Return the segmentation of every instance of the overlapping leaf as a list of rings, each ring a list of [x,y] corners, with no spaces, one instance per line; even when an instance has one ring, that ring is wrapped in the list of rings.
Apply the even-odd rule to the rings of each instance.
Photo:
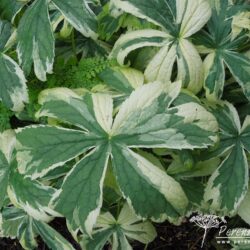
[[[222,0],[218,1],[219,6],[213,8],[211,20],[208,23],[208,32],[204,30],[199,34],[195,40],[198,45],[202,46],[201,52],[209,53],[204,61],[205,69],[205,79],[204,83],[207,98],[213,101],[222,97],[225,80],[225,68],[228,68],[232,75],[242,88],[244,93],[249,100],[250,98],[250,85],[249,81],[250,75],[250,61],[245,55],[239,52],[242,47],[249,43],[248,35],[247,31],[243,29],[236,35],[233,29],[231,28],[232,24],[233,16],[239,13],[243,13],[250,8],[246,5],[231,5],[228,0]]]
[[[220,138],[221,138],[219,146],[205,157],[213,158],[211,157],[224,155],[224,159],[220,165],[215,171],[210,178],[207,185],[205,195],[205,199],[208,203],[211,211],[216,211],[225,214],[233,214],[235,213],[247,192],[249,178],[248,176],[249,168],[246,156],[245,150],[249,151],[249,143],[250,139],[249,134],[249,117],[246,118],[241,128],[239,117],[236,110],[230,103],[222,103],[212,107],[211,110],[218,120],[220,128]]]
[[[201,89],[203,80],[203,68],[201,59],[193,44],[187,39],[192,35],[201,29],[206,23],[210,17],[211,11],[208,2],[202,0],[196,1],[192,0],[178,1],[172,1],[159,0],[156,2],[152,0],[147,1],[139,0],[135,1],[129,0],[113,0],[112,3],[117,7],[140,18],[143,18],[161,27],[162,31],[154,30],[143,30],[130,32],[120,37],[116,43],[111,54],[112,57],[116,57],[119,63],[123,64],[126,57],[130,52],[138,48],[149,46],[153,46],[162,47],[159,51],[148,65],[145,71],[146,80],[150,82],[155,80],[164,81],[169,81],[174,75],[173,69],[176,61],[178,70],[177,79],[182,80],[185,87],[196,93]]]
[[[105,243],[111,239],[112,244],[112,249],[133,249],[127,238],[136,240],[141,242],[147,244],[153,240],[156,236],[156,232],[153,226],[150,222],[141,222],[130,208],[126,203],[122,209],[117,219],[116,220],[110,212],[103,213],[98,217],[94,232],[93,233],[92,239],[87,236],[83,237],[81,243],[84,249],[90,250],[92,249],[99,250],[103,249]]]
[[[187,199],[179,184],[174,179],[132,150],[133,147],[145,147],[152,148],[156,147],[183,148],[204,148],[214,143],[216,139],[215,133],[217,124],[214,117],[198,104],[188,103],[173,108],[169,107],[180,91],[181,83],[175,83],[170,86],[156,82],[137,88],[121,106],[113,122],[112,114],[113,110],[112,98],[104,94],[87,94],[82,98],[73,93],[64,89],[52,90],[42,94],[40,100],[43,105],[38,115],[52,117],[75,126],[70,129],[63,129],[59,127],[41,126],[31,126],[18,131],[17,137],[18,141],[18,148],[17,158],[21,164],[19,168],[22,173],[27,174],[35,178],[44,175],[48,170],[61,165],[76,156],[86,153],[67,175],[61,188],[55,196],[53,201],[56,210],[66,217],[75,231],[78,227],[90,234],[102,204],[102,193],[103,183],[107,167],[108,159],[112,160],[113,170],[124,197],[142,218],[152,218],[157,221],[167,219],[176,222],[180,216],[184,214],[187,204]]]

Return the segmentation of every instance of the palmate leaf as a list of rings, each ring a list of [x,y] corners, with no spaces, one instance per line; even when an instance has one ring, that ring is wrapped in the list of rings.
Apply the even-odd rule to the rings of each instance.
[[[133,50],[147,46],[155,46],[161,48],[148,65],[145,71],[146,81],[151,82],[156,80],[163,81],[169,81],[173,76],[173,69],[176,61],[178,70],[177,79],[183,81],[183,86],[196,93],[201,89],[203,80],[203,68],[202,61],[197,51],[192,43],[187,39],[192,35],[201,29],[209,19],[211,14],[210,6],[207,1],[199,0],[170,1],[160,0],[156,1],[150,0],[146,2],[142,0],[113,0],[112,2],[116,7],[137,17],[145,19],[161,27],[162,31],[154,30],[142,30],[129,32],[118,39],[111,53],[110,57],[116,57],[119,63],[124,64],[125,57]]]
[[[200,32],[195,39],[195,43],[201,47],[201,52],[209,53],[204,61],[205,71],[205,75],[204,86],[206,90],[206,97],[210,100],[214,101],[222,97],[225,80],[225,68],[228,68],[232,75],[242,88],[245,95],[250,100],[250,84],[249,80],[250,76],[250,61],[245,55],[239,52],[242,47],[249,42],[247,31],[243,30],[236,35],[232,27],[232,23],[233,17],[237,14],[243,13],[250,9],[245,5],[233,5],[227,0],[221,0],[216,2],[220,5],[213,8],[211,20],[208,23],[208,32],[204,30]]]
[[[37,249],[38,245],[36,239],[38,234],[51,249],[57,249],[74,250],[71,244],[61,235],[57,232],[49,225],[41,221],[35,219],[31,217],[20,208],[14,207],[7,207],[3,209],[0,215],[1,216],[0,231],[0,235],[5,237],[9,237],[13,239],[17,238],[24,249],[29,250],[33,249]]]
[[[247,191],[249,178],[248,176],[249,168],[246,156],[245,150],[249,150],[248,143],[249,145],[249,117],[247,117],[242,127],[241,127],[239,118],[236,110],[230,103],[221,103],[212,107],[211,110],[218,120],[220,128],[221,138],[219,146],[213,151],[207,154],[206,158],[210,158],[217,156],[225,155],[224,159],[218,168],[213,173],[208,182],[204,198],[209,205],[210,210],[225,214],[235,214]]]
[[[80,228],[90,234],[100,211],[102,203],[102,192],[104,177],[106,172],[108,159],[112,162],[113,169],[120,188],[123,194],[138,215],[144,218],[151,218],[157,221],[168,219],[173,222],[178,222],[180,216],[184,214],[188,201],[178,182],[154,165],[133,151],[132,147],[141,148],[167,147],[172,148],[205,148],[215,142],[216,138],[215,134],[217,127],[215,118],[203,108],[197,104],[188,103],[174,108],[169,107],[180,91],[181,83],[176,83],[169,85],[156,82],[138,87],[121,106],[113,122],[113,105],[111,96],[104,94],[87,94],[82,97],[77,97],[71,92],[64,89],[55,89],[42,94],[41,100],[43,105],[37,116],[49,116],[73,125],[79,128],[63,129],[58,127],[42,126],[31,126],[17,131],[17,159],[23,159],[24,164],[20,170],[24,173],[34,178],[41,177],[50,169],[62,165],[73,157],[79,156],[83,153],[89,153],[79,160],[65,178],[61,188],[55,195],[53,201],[54,209],[66,217],[74,231]],[[187,109],[191,110],[192,116],[185,116]],[[53,157],[48,157],[53,148]],[[142,196],[141,188],[147,191]],[[71,138],[70,134],[76,134]]]
[[[98,217],[92,237],[92,239],[87,236],[83,236],[81,243],[83,249],[90,250],[100,250],[104,247],[108,240],[112,239],[111,240],[112,249],[133,249],[126,238],[127,238],[139,241],[145,244],[151,243],[156,236],[156,232],[153,226],[150,222],[141,222],[131,209],[129,208],[128,204],[124,204],[124,205],[117,219],[109,212],[103,213]]]

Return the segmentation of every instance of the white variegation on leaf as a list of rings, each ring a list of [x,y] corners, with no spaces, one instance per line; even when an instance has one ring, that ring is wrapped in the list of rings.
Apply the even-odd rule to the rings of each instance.
[[[249,117],[247,117],[241,129],[240,120],[236,110],[232,105],[226,102],[221,102],[211,106],[210,109],[216,117],[218,121],[221,133],[221,139],[220,143],[215,150],[208,154],[207,157],[210,158],[226,154],[225,158],[211,176],[207,184],[204,197],[208,209],[212,212],[217,212],[226,215],[234,215],[239,207],[245,196],[248,189],[249,175],[249,168],[245,150],[248,150],[250,135],[248,132]]]
[[[147,46],[155,46],[161,48],[148,65],[145,71],[146,80],[149,82],[156,81],[169,81],[173,76],[173,67],[176,60],[178,65],[178,72],[177,79],[183,81],[183,86],[196,94],[201,90],[203,81],[203,66],[202,61],[196,49],[188,40],[189,37],[201,29],[209,19],[211,15],[211,9],[209,3],[203,0],[188,0],[167,2],[163,0],[157,1],[157,5],[153,0],[148,0],[146,4],[143,0],[136,1],[128,0],[123,1],[119,0],[113,0],[112,2],[117,8],[141,18],[145,19],[161,27],[163,31],[153,30],[140,30],[127,33],[118,39],[111,53],[110,57],[116,57],[119,64],[124,64],[125,59],[131,51]],[[160,39],[157,33],[162,32],[162,38],[165,33],[165,40]]]
[[[138,241],[144,244],[147,244],[154,240],[156,236],[156,232],[152,224],[148,221],[140,222],[140,220],[127,204],[124,204],[117,219],[109,212],[104,213],[100,214],[97,220],[93,234],[91,239],[85,235],[81,241],[82,247],[87,250],[96,249],[102,249],[107,242],[111,240],[112,249],[133,249],[126,238]],[[127,246],[124,248],[124,244]]]
[[[19,62],[26,73],[29,74],[31,69],[32,63],[34,63],[34,70],[36,75],[38,79],[42,81],[46,81],[46,73],[52,73],[54,58],[54,38],[49,16],[48,9],[47,0],[37,0],[33,2],[33,3],[23,15],[17,29],[17,38],[18,42],[17,49],[18,54]]]
[[[170,108],[171,103],[176,99],[181,88],[181,83],[166,84],[155,82],[138,87],[121,106],[113,122],[113,107],[112,98],[106,94],[91,94],[87,93],[81,97],[75,97],[72,92],[58,89],[42,93],[40,101],[42,105],[39,115],[45,115],[75,126],[70,129],[46,126],[30,126],[17,131],[17,159],[19,159],[19,171],[34,178],[43,177],[49,170],[60,166],[76,157],[81,157],[66,176],[61,188],[54,195],[52,205],[55,210],[66,217],[71,228],[75,233],[79,228],[84,232],[90,235],[93,227],[102,205],[103,184],[106,173],[108,160],[112,163],[113,171],[123,195],[138,215],[144,218],[151,218],[158,222],[167,218],[171,221],[177,223],[184,214],[188,203],[187,199],[178,182],[169,176],[165,172],[130,149],[134,147],[151,148],[160,147],[184,148],[200,148],[212,145],[215,141],[215,120],[203,109],[195,104],[197,109],[196,120],[186,118],[182,113],[178,113],[178,107]],[[204,124],[209,120],[211,124],[211,128]],[[182,140],[175,140],[175,133]],[[125,246],[127,244],[125,238],[123,238]],[[141,194],[142,188],[146,193]]]
[[[244,54],[239,52],[247,44],[249,37],[249,31],[247,32],[249,17],[247,5],[241,4],[235,4],[227,0],[225,1],[211,1],[213,9],[211,18],[207,25],[208,25],[208,30],[199,34],[197,38],[196,43],[207,56],[204,63],[205,73],[204,86],[206,90],[206,96],[209,100],[214,101],[222,98],[225,81],[225,68],[227,67],[234,78],[242,88],[245,95],[250,100],[250,84],[249,80],[250,76],[250,61]],[[237,23],[242,27],[237,27]]]
[[[52,0],[52,1],[59,10],[73,27],[87,37],[92,37],[90,38],[96,39],[98,35],[97,34],[97,22],[96,17],[94,13],[90,8],[88,5],[89,4],[87,0]]]
[[[249,189],[244,199],[239,207],[238,211],[238,215],[247,223],[250,225],[250,216],[249,212],[250,208],[250,192]]]
[[[5,55],[0,52],[0,76],[1,74],[0,83],[0,87],[1,89],[0,94],[0,99],[6,106],[14,111],[21,111],[24,107],[25,103],[29,102],[28,101],[28,92],[26,84],[26,80],[23,72],[16,62],[9,57]]]

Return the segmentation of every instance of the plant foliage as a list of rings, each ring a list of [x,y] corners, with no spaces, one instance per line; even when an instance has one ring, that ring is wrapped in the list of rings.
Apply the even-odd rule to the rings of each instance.
[[[250,136],[250,8],[249,1],[227,0],[112,0],[100,1],[78,0],[0,0],[0,236],[18,240],[24,250],[40,249],[41,240],[52,250],[74,250],[76,245],[82,249],[103,249],[108,245],[113,249],[133,250],[135,240],[147,246],[157,235],[154,224],[168,221],[174,224],[181,224],[184,218],[195,212],[210,214],[213,218],[238,215],[250,225],[249,170]],[[65,229],[72,235],[71,239],[64,238],[52,224],[59,218],[65,219]],[[228,239],[235,246],[233,238]]]

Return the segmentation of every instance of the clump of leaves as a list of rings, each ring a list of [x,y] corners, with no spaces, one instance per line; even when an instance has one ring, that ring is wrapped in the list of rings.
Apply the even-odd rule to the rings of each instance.
[[[61,86],[67,87],[72,89],[77,88],[85,88],[89,90],[98,84],[102,83],[98,76],[101,72],[108,68],[113,66],[116,64],[115,60],[109,60],[105,58],[101,57],[95,57],[91,58],[82,59],[78,62],[74,60],[69,62],[64,65],[63,62],[58,62],[55,66],[55,74],[48,77],[47,84],[48,88],[59,87],[63,87]]]

